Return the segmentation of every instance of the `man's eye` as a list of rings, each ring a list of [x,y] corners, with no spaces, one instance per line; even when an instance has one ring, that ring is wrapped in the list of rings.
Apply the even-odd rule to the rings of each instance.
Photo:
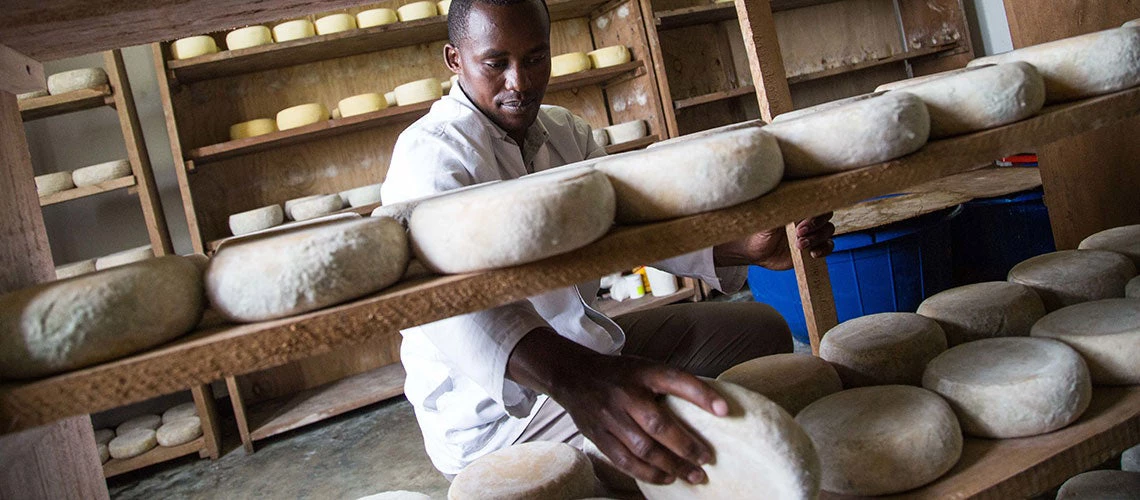
[[[537,56],[531,59],[530,59],[529,63],[532,64],[539,64],[543,63],[546,59],[545,55],[541,56]]]
[[[485,63],[488,67],[495,69],[501,69],[505,67],[506,63],[499,61],[490,61]]]

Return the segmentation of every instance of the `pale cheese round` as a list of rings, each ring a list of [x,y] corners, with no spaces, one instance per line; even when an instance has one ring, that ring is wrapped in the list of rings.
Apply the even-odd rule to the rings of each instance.
[[[438,11],[436,3],[429,1],[417,1],[400,7],[396,10],[400,21],[405,22],[428,18],[438,15]]]
[[[406,228],[410,222],[411,216],[414,210],[420,203],[429,199],[440,198],[446,196],[452,196],[459,193],[471,190],[484,189],[489,185],[496,184],[503,181],[494,180],[479,184],[467,186],[444,192],[419,198],[383,205],[374,209],[371,214],[371,217],[388,217],[397,221]],[[341,196],[346,196],[343,192]]]
[[[185,418],[194,417],[198,417],[198,414],[196,406],[194,402],[187,402],[167,409],[162,415],[162,421],[164,424]]]
[[[594,50],[587,54],[593,67],[598,68],[603,68],[615,66],[627,63],[631,61],[631,55],[629,49],[623,45],[615,45]]]
[[[261,118],[235,124],[230,127],[229,134],[231,140],[236,140],[263,135],[278,131],[276,120],[268,118]]]
[[[435,78],[428,78],[407,83],[397,86],[393,92],[397,103],[401,106],[436,100],[442,98],[442,88],[439,80]]]
[[[635,120],[605,127],[604,129],[612,144],[621,144],[643,138],[647,135],[647,123],[643,120]]]
[[[89,89],[108,84],[108,77],[103,68],[96,67],[92,68],[83,68],[54,74],[49,76],[47,80],[47,86],[48,90],[51,95],[58,95],[78,90]]]
[[[1135,20],[1128,21],[1123,24],[1122,27],[1127,28],[1133,28],[1140,27],[1140,19],[1133,19]]]
[[[105,428],[101,429],[94,430],[94,436],[96,444],[102,444],[104,445],[110,442],[115,436],[115,430]]]
[[[355,16],[345,13],[337,13],[318,18],[314,23],[317,35],[325,35],[358,29]]]
[[[863,94],[826,102],[803,108],[782,113],[774,117],[771,123],[779,123],[795,119],[825,111],[831,110],[884,95],[886,91],[877,91],[872,93]],[[763,126],[763,121],[756,120],[723,126],[712,130],[732,129],[753,126]],[[697,132],[700,134],[705,132]]]
[[[531,500],[574,500],[592,495],[594,490],[594,475],[589,459],[579,450],[565,443],[544,441],[536,441],[511,446],[495,451],[477,459],[456,475],[448,491],[448,500]]]
[[[1057,493],[1056,500],[1135,500],[1140,499],[1140,473],[1114,470],[1096,470],[1077,475],[1069,479],[1062,484]]]
[[[733,383],[762,395],[784,408],[790,415],[795,415],[809,404],[825,396],[842,391],[842,383],[836,371],[827,361],[809,354],[786,353],[767,356],[751,360],[735,366],[719,375],[717,380]]]
[[[599,146],[606,146],[610,144],[609,136],[607,131],[603,128],[601,129],[592,129],[591,134],[593,141]]]
[[[384,94],[385,99],[387,102],[389,107],[391,107],[399,105],[396,98],[396,94],[394,90]]]
[[[97,452],[99,456],[101,463],[105,463],[110,460],[110,453],[108,443],[97,443]]]
[[[357,24],[359,28],[366,28],[399,22],[397,12],[388,8],[376,8],[362,11],[356,14]]]
[[[1137,276],[1129,281],[1126,286],[1125,296],[1129,298],[1135,298],[1140,299],[1140,276]]]
[[[97,270],[95,264],[95,259],[86,260],[60,266],[56,268],[56,279],[64,279],[74,277],[85,274],[94,272]]]
[[[331,120],[332,119],[339,119],[343,117],[339,109],[340,108],[333,108],[330,113]]]
[[[218,52],[218,48],[214,38],[206,35],[201,35],[178,39],[171,43],[170,48],[171,55],[174,59],[179,60],[188,59]]]
[[[315,28],[312,22],[306,19],[299,19],[285,22],[275,25],[272,29],[274,40],[278,43],[306,38],[315,36]]]
[[[1140,472],[1140,445],[1136,445],[1124,451],[1121,457],[1121,470],[1132,472]]]
[[[178,446],[193,441],[202,435],[201,423],[199,417],[192,416],[165,423],[156,430],[156,440],[159,445],[165,447],[169,447]]]
[[[1140,299],[1118,298],[1083,303],[1069,306],[1048,314],[1032,327],[1032,336],[1055,339],[1065,343],[1077,351],[1087,363],[1093,384],[1101,385],[1140,385]]]
[[[75,188],[71,171],[65,171],[37,176],[34,179],[36,186],[38,196],[45,196],[66,190]]]
[[[328,109],[322,103],[308,103],[287,108],[278,112],[276,116],[277,128],[283,131],[329,120],[330,116]]]
[[[359,207],[376,203],[380,203],[381,199],[381,193],[382,183],[377,183],[348,190],[342,193],[351,207]]]
[[[669,146],[608,157],[597,163],[597,169],[605,173],[609,179],[617,196],[617,221],[624,223],[639,223],[675,218],[727,207],[760,197],[776,187],[784,172],[780,151],[775,139],[763,129],[751,128],[688,141]]]
[[[1033,66],[1024,62],[1016,61],[1011,63],[988,66],[965,72],[907,86],[900,90],[917,96],[923,101],[930,115],[930,137],[935,138],[948,137],[992,128],[1022,120],[1036,114],[1045,103],[1045,84],[1041,76]]]
[[[148,244],[141,246],[114,253],[95,260],[95,266],[97,270],[102,270],[142,261],[155,257],[153,250]]]
[[[146,414],[134,417],[123,422],[116,427],[116,435],[122,435],[132,430],[141,429],[157,430],[162,425],[162,420],[159,415],[151,414]]]
[[[1078,248],[1084,250],[1101,250],[1112,251],[1129,257],[1138,268],[1140,268],[1140,224],[1135,225],[1122,226],[1104,230],[1089,236],[1080,242]]]
[[[592,62],[585,52],[573,52],[552,57],[550,62],[551,66],[551,77],[558,77],[585,71],[591,68]]]
[[[1126,283],[1138,273],[1136,267],[1129,258],[1114,252],[1098,250],[1065,250],[1037,256],[1026,260],[1013,267],[1008,274],[1009,281],[1029,286],[1040,296],[1048,313],[1069,305],[1095,300],[1123,297]]]
[[[46,89],[29,92],[17,94],[17,100],[19,101],[36,98],[49,96],[50,94]]]
[[[240,28],[232,31],[226,35],[225,43],[228,50],[236,50],[269,44],[273,43],[273,38],[271,30],[267,26],[258,25]]]
[[[451,0],[442,0],[437,3],[437,8],[439,15],[445,16],[448,15],[451,2]]]
[[[610,458],[603,453],[590,439],[584,437],[581,449],[590,460],[594,470],[594,474],[598,479],[602,487],[609,492],[633,493],[639,491],[638,485],[635,479],[627,474],[615,465]]]
[[[284,203],[284,212],[286,220],[296,220],[292,212],[292,210],[297,204],[313,200],[324,197],[326,195],[311,195],[289,200]]]
[[[374,93],[366,93],[342,99],[338,103],[338,108],[342,117],[348,117],[382,110],[388,107],[387,101],[382,94]]]
[[[228,224],[231,231],[234,236],[239,236],[281,225],[284,221],[284,211],[280,205],[271,205],[231,215],[228,220]]]
[[[141,455],[157,446],[156,434],[155,430],[142,428],[132,430],[124,434],[120,434],[108,444],[109,454],[112,458],[123,460]]]
[[[80,187],[92,186],[101,183],[117,179],[131,175],[132,171],[131,165],[128,160],[113,160],[115,161],[106,162],[77,169],[71,172],[74,185]]]
[[[294,220],[299,221],[304,221],[331,214],[343,208],[343,201],[339,195],[333,194],[331,195],[322,195],[316,198],[298,202],[291,208],[291,214]]]
[[[839,374],[845,388],[879,385],[921,385],[923,372],[928,362],[947,349],[946,336],[934,320],[912,313],[880,313],[863,316],[846,321],[828,331],[820,341],[819,356],[831,363]]]
[[[882,84],[875,88],[876,93],[902,89],[908,87],[968,72],[975,71],[982,68],[993,66],[993,64],[985,64],[976,66],[956,69],[925,75],[910,78]]]
[[[917,387],[890,385],[852,389],[827,396],[811,404],[797,415],[796,420],[810,437],[819,455],[822,466],[822,488],[828,492],[848,495],[869,496],[902,492],[933,482],[952,468],[961,456],[963,438],[958,422],[950,405],[936,394]]]
[[[1028,336],[1033,325],[1047,313],[1039,296],[1030,287],[1010,282],[985,282],[962,286],[940,292],[924,300],[917,309],[917,313],[937,321],[944,333],[949,347],[980,339],[997,337]]]

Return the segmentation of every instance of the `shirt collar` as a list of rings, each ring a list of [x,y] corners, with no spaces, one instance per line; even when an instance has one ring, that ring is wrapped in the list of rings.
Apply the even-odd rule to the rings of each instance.
[[[538,118],[529,128],[525,136],[525,143],[521,149],[524,165],[530,166],[541,147],[549,140],[549,132]],[[460,104],[474,111],[487,126],[501,139],[517,146],[514,140],[510,138],[507,132],[496,124],[479,109],[469,98],[456,80],[447,97],[454,99]]]

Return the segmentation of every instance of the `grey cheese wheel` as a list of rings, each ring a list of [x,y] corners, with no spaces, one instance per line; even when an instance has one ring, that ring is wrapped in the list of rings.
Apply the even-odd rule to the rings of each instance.
[[[1032,336],[1055,339],[1065,343],[1077,351],[1087,363],[1093,384],[1102,385],[1140,385],[1140,299],[1119,298],[1082,303],[1060,309],[1044,317],[1032,327]]]
[[[156,447],[157,446],[156,433],[153,429],[138,428],[119,435],[112,440],[108,445],[110,457],[117,459],[126,459],[138,456]]]
[[[80,187],[92,186],[104,182],[109,181],[130,175],[132,171],[129,161],[125,160],[116,160],[77,169],[72,172],[72,178],[75,186]]]
[[[573,500],[593,495],[595,481],[589,459],[578,449],[560,442],[535,441],[512,446],[495,451],[472,462],[455,477],[448,491],[448,500],[474,500],[478,499],[511,500]]]
[[[110,442],[115,436],[115,431],[111,429],[105,429],[99,429],[94,431],[94,436],[96,444],[105,444]]]
[[[591,243],[605,234],[612,225],[615,210],[614,191],[604,173],[586,167],[581,167],[541,173],[424,200],[415,207],[409,221],[409,234],[417,258],[433,272],[450,274],[471,272],[523,264],[571,251]]]
[[[304,221],[331,214],[343,208],[343,201],[339,195],[333,194],[297,202],[291,209],[291,214],[294,220],[299,221]]]
[[[1128,298],[1135,298],[1140,299],[1140,275],[1131,279],[1126,285],[1125,296]]]
[[[116,428],[116,435],[121,435],[136,429],[145,429],[156,430],[162,425],[162,420],[160,416],[152,414],[144,414],[125,421],[119,424]]]
[[[846,388],[879,385],[921,385],[923,372],[928,362],[947,349],[947,341],[944,333],[934,320],[912,313],[879,313],[852,319],[838,325],[827,332],[820,343],[820,357],[833,365]]]
[[[930,117],[925,106],[919,98],[909,93],[890,93],[784,121],[775,122],[763,129],[776,136],[782,152],[785,165],[785,175],[790,178],[800,178],[831,174],[887,161],[912,153],[922,147],[928,139],[930,128]]]
[[[149,245],[145,245],[114,253],[95,260],[95,268],[98,270],[103,270],[124,265],[143,261],[155,257],[153,250]]]
[[[100,458],[101,463],[106,463],[111,458],[108,443],[97,443],[97,452]]]
[[[37,189],[37,194],[42,197],[59,192],[75,188],[70,170],[63,172],[59,172],[37,176],[34,179]]]
[[[688,499],[809,499],[818,497],[820,483],[820,459],[809,437],[791,415],[767,398],[734,384],[720,381],[708,381],[710,385],[728,401],[729,410],[728,416],[718,417],[678,397],[666,396],[663,401],[673,414],[702,438],[713,450],[713,462],[702,467],[708,479],[705,483],[695,485],[679,480],[667,485],[654,485],[638,481],[639,487],[649,500]]]
[[[944,400],[934,393],[917,387],[891,385],[851,389],[825,397],[813,403],[800,412],[796,420],[809,435],[819,454],[822,466],[822,488],[829,492],[848,495],[869,496],[901,492],[928,484],[949,471],[960,458],[964,439],[954,412]]]
[[[339,220],[241,239],[222,246],[211,260],[205,276],[207,294],[213,307],[228,319],[241,322],[260,321],[290,316],[322,308],[378,291],[397,281],[407,265],[409,255],[406,234],[402,227],[391,218],[357,218]]]
[[[923,377],[923,386],[945,397],[954,409],[965,433],[977,437],[1002,439],[1031,436],[1054,431],[1072,423],[1085,411],[1091,400],[1091,383],[1086,365],[1077,352],[1061,342],[1040,338],[1011,337],[978,340],[951,348],[930,362]]]
[[[201,273],[191,261],[177,256],[166,256],[66,280],[54,282],[0,296],[0,378],[33,378],[68,371],[119,358],[167,342],[190,331],[200,318],[204,307]]]
[[[805,108],[798,109],[782,113],[773,118],[772,123],[779,123],[807,116],[813,114],[838,108],[851,104],[881,96],[886,92],[883,91],[878,91],[870,93],[863,94],[826,102]]]
[[[809,354],[784,353],[754,359],[735,366],[718,376],[717,380],[733,383],[762,395],[784,408],[790,415],[795,415],[809,404],[825,396],[842,391],[842,383],[835,369],[827,361]]]
[[[94,68],[83,68],[54,74],[49,76],[47,80],[47,84],[48,90],[51,95],[57,95],[78,90],[93,88],[108,84],[108,77],[105,71],[101,68],[96,67]]]
[[[284,211],[280,205],[271,205],[231,215],[228,220],[229,226],[233,235],[240,236],[277,226],[284,222]]]
[[[359,207],[381,202],[381,193],[382,183],[376,184],[363,186],[348,190],[340,194],[343,200],[346,200],[347,204],[352,207]]]
[[[193,401],[168,408],[162,415],[162,423],[168,423],[185,418],[198,417],[197,407]]]
[[[656,142],[647,146],[647,149],[654,149],[695,139],[705,138],[727,132],[752,128],[759,128],[764,126],[765,122],[760,119],[755,119],[731,124],[692,133]]]
[[[1095,250],[1065,250],[1037,256],[1026,260],[1013,267],[1008,274],[1008,281],[1029,286],[1040,296],[1047,311],[1051,312],[1066,306],[1094,300],[1123,297],[1126,285],[1137,273],[1136,267],[1129,258],[1114,252]]]
[[[1140,28],[1116,28],[1045,43],[991,56],[974,59],[967,65],[996,64],[1023,61],[1033,65],[1041,74],[1045,80],[1047,102],[1053,103],[1079,99],[1114,92],[1132,87],[1140,83]]]
[[[917,313],[937,321],[944,333],[949,347],[985,338],[1020,336],[1029,336],[1031,327],[1047,313],[1039,296],[1031,288],[1017,283],[1005,282],[983,282],[949,289],[929,297],[920,304]]]
[[[1078,248],[1082,250],[1103,250],[1117,252],[1130,258],[1136,267],[1140,268],[1140,224],[1135,225],[1122,226],[1101,231],[1090,236],[1081,241]]]
[[[431,199],[454,195],[461,192],[476,189],[482,189],[490,185],[502,182],[500,181],[490,181],[484,183],[463,187],[429,196],[409,200],[395,203],[385,204],[374,209],[371,213],[371,217],[389,217],[398,221],[406,228],[410,222],[411,216],[415,208],[422,202]]]
[[[1140,445],[1136,445],[1124,451],[1121,457],[1121,470],[1132,472],[1140,472]]]
[[[296,220],[292,212],[292,210],[297,204],[321,198],[326,195],[311,195],[299,198],[288,200],[283,204],[285,219],[288,220]]]
[[[1134,472],[1111,470],[1097,470],[1080,474],[1071,478],[1060,486],[1055,500],[1135,500],[1140,499],[1140,473]]]
[[[156,440],[160,446],[167,447],[178,446],[193,441],[202,435],[201,423],[199,417],[193,416],[172,421],[164,424],[156,430]]]

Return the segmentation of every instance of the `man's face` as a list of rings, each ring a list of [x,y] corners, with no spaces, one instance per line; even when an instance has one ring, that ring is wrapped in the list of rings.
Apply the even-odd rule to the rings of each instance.
[[[533,1],[526,1],[512,5],[497,6],[479,2],[473,4],[469,12],[467,38],[457,41],[458,46],[448,45],[445,49],[445,59],[450,69],[458,74],[461,87],[478,108],[512,136],[521,137],[536,119],[544,96],[550,75],[549,24],[541,5]]]

